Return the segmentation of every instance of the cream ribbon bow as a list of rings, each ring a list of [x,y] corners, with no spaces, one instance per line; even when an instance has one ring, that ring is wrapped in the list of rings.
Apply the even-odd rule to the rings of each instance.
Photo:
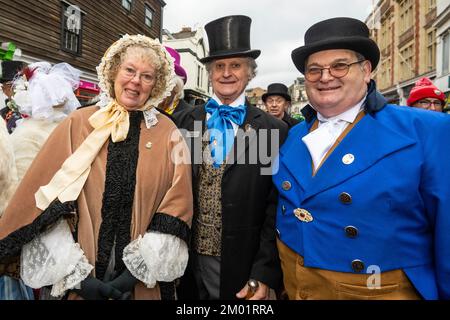
[[[35,194],[36,205],[39,209],[45,210],[57,197],[61,203],[69,201],[73,201],[77,199],[86,181],[90,171],[92,163],[107,139],[111,136],[113,142],[119,142],[126,139],[129,129],[129,116],[128,111],[114,100],[107,106],[97,111],[89,118],[89,122],[94,129],[90,134],[69,158],[67,158],[61,167],[46,186],[42,186]]]

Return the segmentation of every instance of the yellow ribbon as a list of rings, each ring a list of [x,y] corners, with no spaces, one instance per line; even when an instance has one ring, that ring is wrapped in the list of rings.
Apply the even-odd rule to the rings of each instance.
[[[35,194],[36,205],[39,209],[45,210],[57,197],[61,203],[69,201],[73,201],[77,199],[86,181],[90,171],[92,163],[107,139],[111,136],[113,142],[119,142],[125,140],[127,136],[129,128],[129,115],[126,109],[117,103],[117,101],[112,101],[108,106],[97,111],[89,118],[89,122],[94,129],[90,134],[70,157],[67,158],[61,167],[46,186],[42,186]]]

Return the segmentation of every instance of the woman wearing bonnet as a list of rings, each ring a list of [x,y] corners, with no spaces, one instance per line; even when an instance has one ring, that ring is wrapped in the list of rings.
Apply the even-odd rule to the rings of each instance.
[[[125,35],[108,49],[97,70],[103,97],[98,105],[77,110],[69,115],[52,133],[26,174],[0,220],[0,273],[12,273],[13,267],[20,268],[20,276],[28,286],[35,288],[51,287],[51,296],[75,299],[174,299],[174,281],[184,273],[188,257],[187,243],[192,214],[191,172],[188,149],[181,135],[169,118],[157,112],[155,107],[169,95],[174,85],[174,61],[158,41],[141,35]]]

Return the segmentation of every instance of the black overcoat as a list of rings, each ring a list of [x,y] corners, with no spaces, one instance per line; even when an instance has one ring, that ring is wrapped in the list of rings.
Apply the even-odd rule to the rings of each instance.
[[[270,138],[265,138],[277,133],[276,142],[280,147],[287,135],[288,128],[286,124],[255,107],[247,105],[247,114],[244,122],[240,127],[248,136],[236,135],[234,146],[235,160],[226,166],[222,181],[222,237],[220,293],[220,299],[236,299],[235,294],[244,287],[249,278],[259,280],[275,290],[281,287],[282,277],[276,242],[275,220],[276,202],[276,192],[272,184],[272,176],[268,174],[270,165],[264,156],[248,157],[257,150],[268,148],[274,157],[279,150],[271,150]],[[205,126],[206,113],[203,105],[199,105],[188,111],[178,115],[175,120],[180,128],[186,130],[184,134],[191,151],[191,156],[193,163],[193,185],[198,184],[198,175],[201,162],[202,137]],[[189,265],[181,283],[179,294],[180,299],[186,298],[191,299],[198,297]],[[237,148],[239,138],[243,140],[244,148]],[[243,159],[248,159],[243,165]],[[193,201],[197,201],[196,194]],[[262,174],[264,167],[266,172]]]

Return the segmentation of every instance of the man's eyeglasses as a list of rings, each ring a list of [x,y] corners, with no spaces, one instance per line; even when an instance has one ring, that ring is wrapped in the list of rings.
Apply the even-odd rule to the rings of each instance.
[[[424,99],[416,102],[421,108],[430,108],[432,106],[438,107],[442,107],[442,104],[440,100],[430,100]]]
[[[130,67],[122,67],[121,70],[122,70],[122,74],[125,78],[129,79],[133,79],[138,73],[139,76],[139,78],[142,82],[143,83],[147,85],[152,84],[155,78],[152,74],[146,73],[139,73],[137,71]]]
[[[361,60],[351,63],[338,62],[333,64],[327,68],[323,68],[314,66],[307,69],[305,73],[305,78],[310,82],[316,82],[320,80],[323,74],[323,70],[327,69],[331,76],[338,78],[342,78],[346,76],[349,72],[350,66],[366,61],[367,60]]]

